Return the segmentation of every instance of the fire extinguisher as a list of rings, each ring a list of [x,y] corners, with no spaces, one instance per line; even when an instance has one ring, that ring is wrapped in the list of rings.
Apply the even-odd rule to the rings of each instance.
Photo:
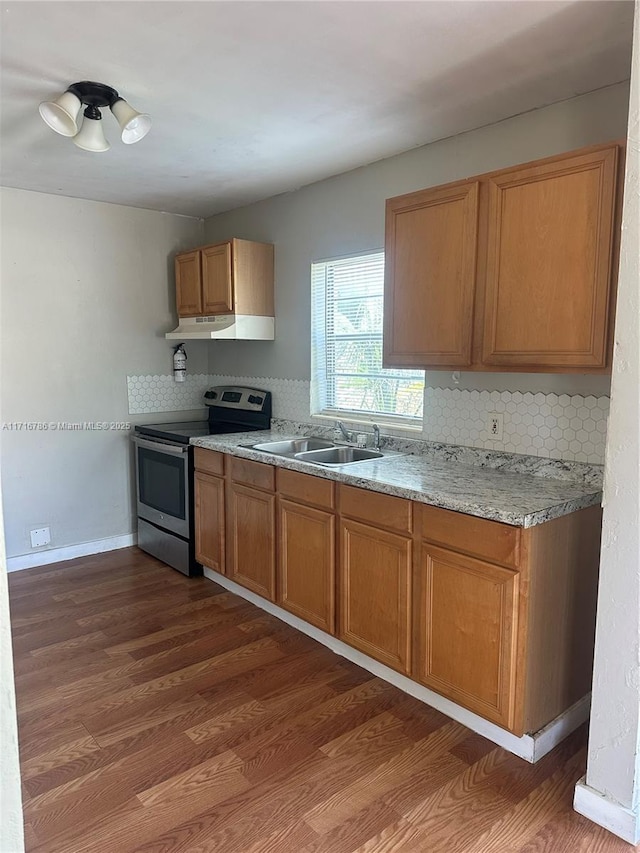
[[[173,363],[174,379],[177,382],[184,382],[186,375],[186,364],[187,356],[184,347],[184,343],[181,343],[174,347]]]

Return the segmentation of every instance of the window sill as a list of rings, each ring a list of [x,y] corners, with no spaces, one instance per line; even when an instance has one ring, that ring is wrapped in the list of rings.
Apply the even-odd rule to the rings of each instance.
[[[423,429],[423,423],[415,423],[398,419],[385,419],[385,415],[367,417],[364,413],[337,411],[333,413],[312,413],[310,418],[314,421],[330,422],[334,423],[339,420],[349,425],[353,424],[369,426],[376,424],[381,428],[403,432],[422,433]]]

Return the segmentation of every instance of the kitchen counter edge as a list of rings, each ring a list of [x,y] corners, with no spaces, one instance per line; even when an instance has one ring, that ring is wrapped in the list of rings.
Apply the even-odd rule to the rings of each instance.
[[[514,504],[517,500],[518,483],[533,482],[539,491],[557,492],[549,495],[549,505],[538,507],[529,511],[508,509],[484,501],[480,502],[441,491],[435,493],[396,483],[385,478],[384,467],[392,466],[394,461],[411,459],[413,469],[450,469],[453,476],[487,470],[456,462],[436,463],[412,455],[391,453],[380,460],[360,462],[353,466],[331,468],[251,449],[243,445],[271,440],[283,440],[297,436],[262,432],[230,434],[190,439],[191,445],[357,487],[415,501],[429,505],[503,523],[517,527],[528,528],[580,510],[601,503],[602,492],[590,486],[548,479],[527,474],[514,474],[496,470],[484,475],[487,479],[495,477],[496,484],[505,485],[505,478],[513,484]],[[380,463],[384,463],[382,473]]]

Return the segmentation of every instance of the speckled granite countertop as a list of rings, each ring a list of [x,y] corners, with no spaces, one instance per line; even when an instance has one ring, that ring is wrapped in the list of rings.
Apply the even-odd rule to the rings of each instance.
[[[400,455],[392,449],[386,457],[331,468],[249,449],[242,445],[297,437],[294,433],[272,432],[250,432],[191,439],[193,445],[367,489],[414,500],[423,503],[521,527],[530,527],[590,506],[600,504],[602,491],[597,485],[467,464],[457,461],[436,460],[420,455]]]

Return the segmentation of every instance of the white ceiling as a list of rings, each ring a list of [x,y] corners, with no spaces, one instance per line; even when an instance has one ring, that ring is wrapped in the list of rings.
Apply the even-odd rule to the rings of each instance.
[[[105,2],[10,2],[2,4],[1,71],[1,181],[3,185],[204,217],[250,203],[436,140],[629,78],[633,3],[614,0],[439,1],[359,0],[300,2]],[[38,102],[55,97],[70,83],[87,78],[112,85],[138,109],[152,114],[151,133],[137,145],[125,146],[117,139],[117,125],[107,109],[103,125],[113,147],[103,154],[86,153],[46,127],[38,116]]]

